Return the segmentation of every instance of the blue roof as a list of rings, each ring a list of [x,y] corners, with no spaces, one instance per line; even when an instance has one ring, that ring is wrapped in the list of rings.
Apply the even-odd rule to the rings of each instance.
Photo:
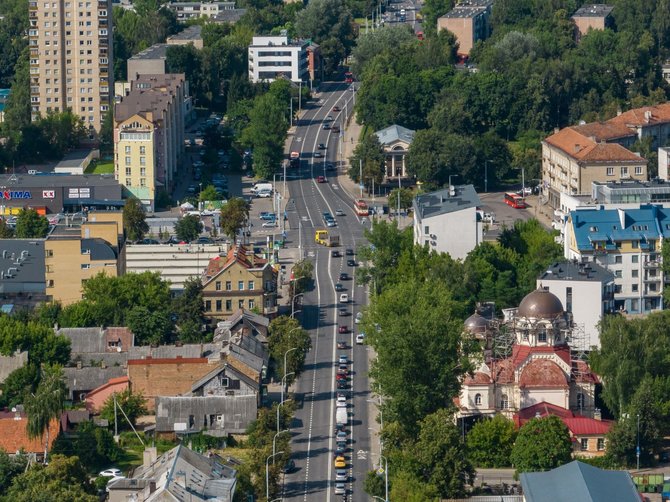
[[[629,473],[625,471],[612,471],[600,469],[578,461],[574,461],[547,472],[522,473],[520,477],[526,502],[609,502],[613,501],[622,502],[640,502],[640,497]]]
[[[636,240],[643,245],[649,241],[654,241],[664,238],[670,238],[670,208],[664,208],[660,205],[642,205],[637,209],[582,209],[569,212],[577,244],[579,250],[592,250],[595,243],[603,243],[607,247],[613,247],[616,242]]]

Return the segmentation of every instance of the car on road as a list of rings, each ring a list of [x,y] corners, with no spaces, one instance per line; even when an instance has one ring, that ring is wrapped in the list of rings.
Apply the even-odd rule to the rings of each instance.
[[[329,219],[325,222],[327,227],[333,227],[337,225],[336,221],[333,219]]]
[[[197,244],[214,244],[214,240],[208,237],[199,237],[196,241]]]
[[[527,196],[532,195],[532,188],[530,187],[525,187],[523,188],[516,193],[523,196]]]
[[[347,303],[349,302],[349,298],[347,293],[342,293],[341,295],[340,293],[339,301],[342,303]]]
[[[330,124],[328,123],[324,123],[322,127],[322,129],[327,130],[331,129],[330,128]]]
[[[336,209],[335,213],[337,217],[338,216],[343,216],[345,215],[344,211],[340,209]]]
[[[313,155],[314,158],[322,158],[323,154],[322,156],[321,152],[316,151],[318,152],[314,152]]]
[[[336,169],[336,167],[331,163],[327,163],[325,169],[328,171],[335,171]]]
[[[348,364],[348,356],[345,354],[340,354],[338,360],[339,364]]]
[[[266,190],[264,191],[260,191],[256,193],[256,197],[261,198],[270,198],[272,195],[272,191]]]
[[[350,278],[348,274],[344,272],[342,272],[341,274],[340,272],[339,279],[340,281],[349,280],[349,278]]]
[[[355,324],[359,324],[362,320],[363,316],[363,313],[362,312],[358,312],[356,315],[355,320]]]
[[[344,457],[342,456],[338,456],[340,457],[336,457],[335,462],[334,464],[336,468],[346,468],[346,461]]]
[[[347,375],[341,374],[342,373],[337,373],[336,376],[336,382],[346,381],[347,379]]]
[[[337,483],[336,482],[334,491],[335,495],[345,495],[346,493],[346,485],[343,483]]]
[[[347,381],[344,379],[337,381],[337,387],[340,391],[341,390],[347,389],[348,385],[347,386]]]
[[[287,473],[289,473],[295,470],[295,463],[293,460],[289,460],[284,466],[282,469],[282,472],[286,474]]]
[[[350,248],[347,248],[345,252],[346,255],[349,256],[354,256],[354,250]]]
[[[350,259],[348,260],[347,261],[347,266],[354,267],[358,266],[357,265],[355,261],[356,260]]]
[[[317,176],[317,183],[326,183],[327,180],[326,179],[324,176]]]
[[[347,433],[345,430],[341,430],[337,432],[336,439],[338,441],[344,441],[346,442],[348,437]]]
[[[343,317],[351,315],[350,314],[350,312],[345,308],[340,308],[338,314]]]
[[[277,218],[276,217],[275,213],[271,212],[266,212],[264,211],[259,214],[261,220],[269,221],[273,221]]]
[[[334,258],[338,258],[342,256],[338,250],[334,250],[331,252],[331,256]]]
[[[340,327],[339,325],[338,332],[341,334],[345,334],[349,332],[349,328],[345,325],[341,325]]]
[[[345,397],[338,397],[337,399],[336,406],[340,408],[346,408],[347,406],[347,401]]]
[[[335,286],[335,290],[338,292],[343,291],[344,289],[343,285],[340,283],[336,283]]]
[[[275,220],[271,220],[273,221],[265,221],[262,225],[263,228],[267,228],[276,227],[277,225]]]
[[[344,469],[338,469],[336,472],[336,481],[347,481],[348,479],[348,475],[346,470]]]
[[[101,477],[123,477],[123,475],[120,469],[116,468],[109,468],[100,472],[99,475]]]
[[[318,149],[322,149],[320,150],[326,149],[326,145],[323,143],[319,143],[318,145]]]
[[[329,122],[333,120],[333,117],[331,115],[327,115],[324,120],[324,121]]]
[[[347,347],[347,345],[345,341],[338,341],[337,344],[337,348],[340,349],[346,349]]]
[[[360,345],[364,344],[365,340],[365,334],[363,333],[359,333],[356,337],[356,344]]]

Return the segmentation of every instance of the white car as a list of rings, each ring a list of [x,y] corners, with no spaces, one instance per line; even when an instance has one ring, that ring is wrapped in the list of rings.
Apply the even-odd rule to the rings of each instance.
[[[342,353],[339,357],[338,362],[340,364],[348,364],[348,359],[347,355],[343,354]]]
[[[335,485],[335,489],[334,491],[336,495],[342,495],[346,494],[346,487],[344,483],[338,483]]]
[[[348,479],[348,475],[346,469],[338,469],[336,472],[336,481],[345,481],[345,483]]]
[[[363,333],[359,333],[356,337],[356,344],[362,345],[365,341],[365,334]]]
[[[269,198],[272,196],[272,192],[270,191],[260,191],[256,193],[256,196],[260,198]]]
[[[347,402],[345,397],[343,396],[338,396],[336,405],[338,409],[339,408],[346,408],[347,406]]]
[[[348,294],[346,293],[342,293],[341,295],[340,293],[339,301],[342,303],[348,303],[349,299]]]
[[[262,225],[263,228],[273,227],[277,227],[275,219],[271,221],[265,221]]]
[[[101,477],[107,477],[114,478],[123,477],[123,475],[120,469],[116,468],[110,468],[100,472],[99,475]]]
[[[362,312],[358,312],[356,315],[355,320],[355,324],[359,324],[362,320],[363,316],[363,313]]]
[[[344,216],[345,214],[343,210],[339,209],[338,208],[335,212],[336,216]]]

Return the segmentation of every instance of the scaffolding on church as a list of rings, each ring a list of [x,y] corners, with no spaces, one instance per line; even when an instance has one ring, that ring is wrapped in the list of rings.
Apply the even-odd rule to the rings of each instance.
[[[494,360],[501,360],[511,356],[515,340],[515,334],[513,325],[508,322],[497,320],[490,322],[491,342],[491,346],[492,356]]]

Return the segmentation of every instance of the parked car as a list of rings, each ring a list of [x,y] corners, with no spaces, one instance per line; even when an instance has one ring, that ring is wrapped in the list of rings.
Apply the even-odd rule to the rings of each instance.
[[[343,483],[336,483],[334,491],[335,495],[345,495],[346,493],[346,485]],[[346,463],[342,462],[343,466],[346,466]]]
[[[336,381],[346,381],[347,377],[347,375],[341,373],[337,373],[336,376]]]
[[[275,220],[271,220],[273,221],[265,221],[262,225],[263,228],[276,227],[277,225]]]
[[[340,354],[338,360],[339,364],[348,364],[348,356],[345,354]]]
[[[347,260],[347,265],[353,267],[357,266],[357,265],[355,261],[356,260],[351,259]]]
[[[208,237],[199,237],[196,242],[198,244],[212,244],[214,243],[213,239],[212,239]]]
[[[335,286],[335,290],[338,292],[340,292],[344,290],[344,288],[342,284],[340,283],[336,283]]]
[[[336,407],[341,408],[346,408],[348,405],[346,399],[347,398],[339,398],[339,397],[337,398]]]
[[[346,431],[344,430],[342,430],[337,432],[336,439],[339,441],[347,441],[348,436]]]
[[[271,212],[265,212],[265,211],[260,213],[260,219],[262,220],[269,221],[273,221],[277,218],[276,217],[275,213]]]
[[[354,256],[354,250],[350,248],[347,248],[345,252],[346,256]]]
[[[340,334],[344,334],[349,333],[349,328],[345,325],[341,325],[340,327],[339,325],[338,331]]]
[[[347,303],[349,302],[349,298],[347,293],[342,293],[341,295],[340,293],[339,301],[342,303]]]
[[[341,274],[340,272],[339,279],[340,281],[349,280],[349,275],[347,273],[343,272]]]
[[[335,463],[334,464],[336,468],[346,468],[346,461],[344,457],[342,456],[340,456],[335,459]]]
[[[256,193],[256,196],[260,198],[270,198],[272,195],[272,191],[260,191]]]
[[[346,349],[347,347],[347,345],[345,341],[338,341],[337,344],[337,348],[340,349]]]
[[[362,312],[358,312],[356,315],[355,320],[355,324],[359,324],[362,320],[363,316],[363,313]]]
[[[360,345],[364,344],[365,340],[365,334],[363,333],[359,333],[356,337],[356,344]]]
[[[100,472],[99,475],[101,477],[123,477],[123,475],[120,469],[116,468],[109,468]]]
[[[338,380],[337,383],[337,387],[340,391],[341,390],[347,389],[348,385],[346,379],[342,379],[344,380]]]
[[[349,476],[348,475],[347,471],[344,469],[338,469],[336,472],[336,481],[347,481]]]

